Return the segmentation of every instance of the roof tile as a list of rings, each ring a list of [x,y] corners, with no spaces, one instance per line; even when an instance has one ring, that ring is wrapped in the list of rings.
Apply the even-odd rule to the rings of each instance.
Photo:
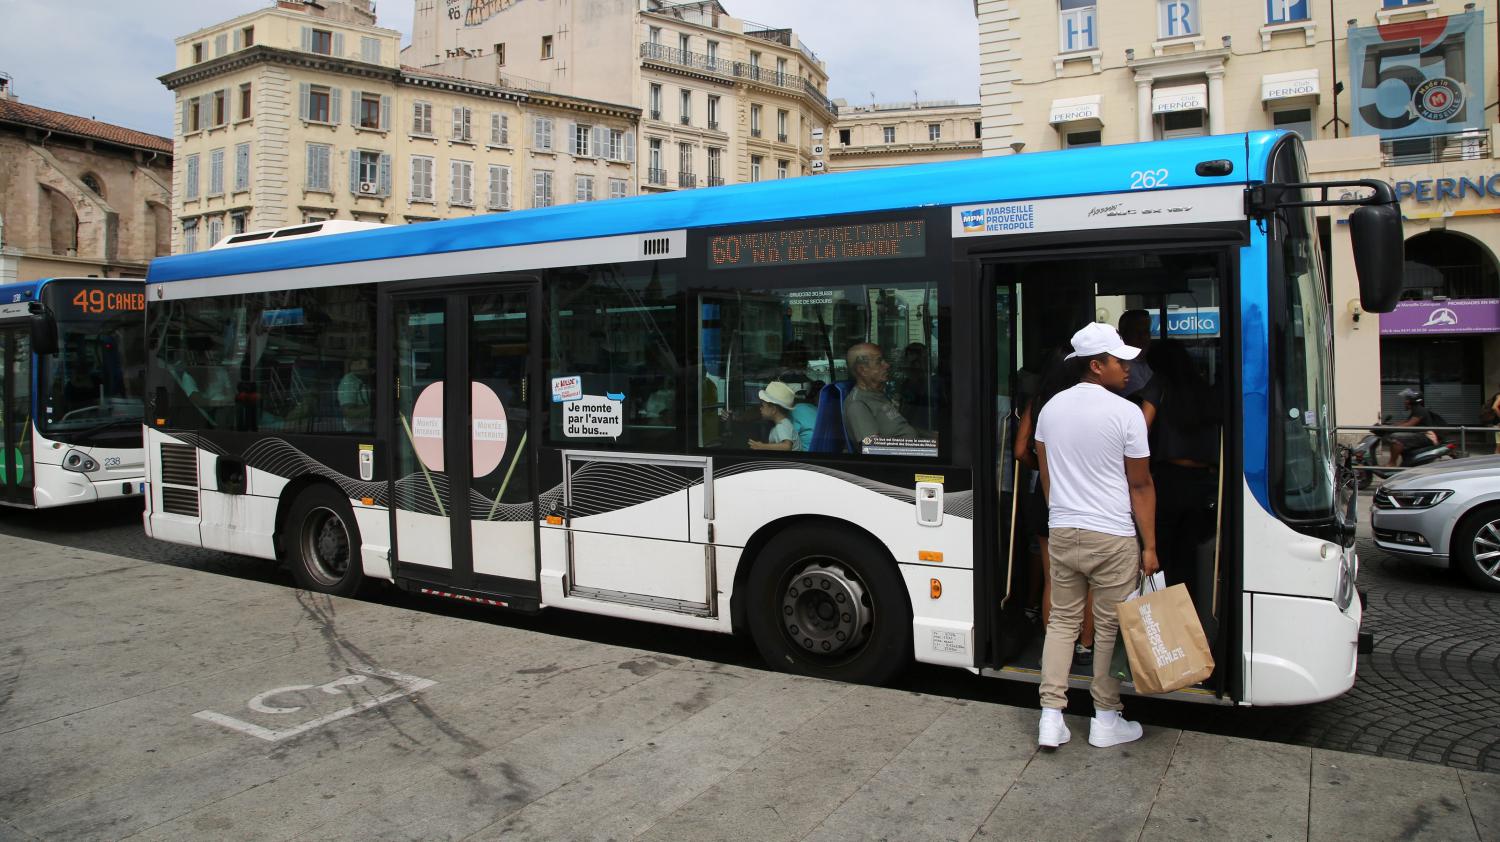
[[[56,131],[169,154],[173,151],[173,143],[171,139],[99,121],[41,108],[12,100],[0,98],[0,122],[7,122]]]

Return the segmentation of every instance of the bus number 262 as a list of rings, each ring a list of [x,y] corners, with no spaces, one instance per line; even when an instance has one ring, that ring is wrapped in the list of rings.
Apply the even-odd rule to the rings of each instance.
[[[1151,169],[1132,172],[1130,189],[1134,190],[1159,188],[1168,186],[1169,171],[1163,167],[1162,169]]]

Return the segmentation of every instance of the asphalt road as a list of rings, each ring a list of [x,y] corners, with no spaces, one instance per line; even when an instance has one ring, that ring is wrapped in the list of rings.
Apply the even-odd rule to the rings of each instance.
[[[1500,773],[1500,717],[1494,716],[1500,688],[1500,596],[1473,590],[1457,582],[1445,570],[1396,560],[1362,541],[1361,587],[1367,591],[1366,625],[1377,635],[1375,652],[1361,658],[1359,679],[1351,693],[1322,704],[1280,708],[1236,709],[1145,699],[1127,700],[1128,714],[1151,724]],[[270,562],[149,540],[141,533],[139,505],[128,502],[83,509],[40,511],[0,510],[0,534],[15,535],[213,573],[294,587],[290,573]],[[741,666],[763,666],[750,643],[716,634],[662,628],[646,624],[557,611],[529,616],[405,594],[394,589],[374,589],[366,599],[420,611]],[[963,671],[918,664],[903,677],[900,687],[925,693],[1025,707],[1037,705],[1034,685],[978,677]],[[1087,694],[1074,694],[1071,712],[1088,713]]]

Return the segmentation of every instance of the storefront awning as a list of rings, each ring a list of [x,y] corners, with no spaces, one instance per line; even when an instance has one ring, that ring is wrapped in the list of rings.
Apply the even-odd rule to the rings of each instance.
[[[1051,106],[1049,123],[1054,124],[1091,120],[1102,124],[1102,116],[1101,96],[1097,95],[1053,100]]]
[[[1207,109],[1207,86],[1203,84],[1181,86],[1155,89],[1152,96],[1152,109],[1155,114]]]
[[[1307,97],[1316,100],[1320,95],[1319,71],[1315,68],[1311,69],[1264,75],[1262,81],[1262,99],[1264,103]]]

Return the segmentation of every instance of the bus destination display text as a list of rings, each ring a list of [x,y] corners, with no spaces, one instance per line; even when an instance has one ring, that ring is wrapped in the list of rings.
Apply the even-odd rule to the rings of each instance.
[[[709,269],[720,269],[844,262],[880,259],[917,258],[925,256],[925,221],[920,219],[882,223],[830,226],[712,236],[709,245]]]

